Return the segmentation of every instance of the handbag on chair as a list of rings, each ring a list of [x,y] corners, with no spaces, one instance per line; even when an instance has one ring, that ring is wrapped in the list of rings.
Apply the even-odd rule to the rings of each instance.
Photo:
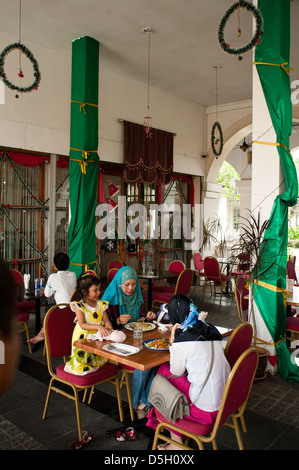
[[[174,424],[177,419],[183,419],[184,416],[190,416],[190,408],[193,403],[188,403],[187,397],[168,381],[168,378],[177,377],[179,376],[172,375],[167,378],[161,374],[157,374],[153,380],[149,392],[148,399],[152,404],[166,419]],[[213,366],[214,350],[213,340],[211,343],[212,350],[210,367],[206,378],[196,398],[199,396],[206,384]]]

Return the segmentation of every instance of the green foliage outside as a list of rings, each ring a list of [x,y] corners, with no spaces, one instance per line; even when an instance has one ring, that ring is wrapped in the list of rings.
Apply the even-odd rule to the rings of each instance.
[[[239,201],[240,197],[240,193],[237,190],[236,185],[236,181],[241,179],[237,171],[228,163],[224,162],[222,165],[217,178],[217,184],[222,185],[223,189],[223,196],[227,198],[233,202]]]

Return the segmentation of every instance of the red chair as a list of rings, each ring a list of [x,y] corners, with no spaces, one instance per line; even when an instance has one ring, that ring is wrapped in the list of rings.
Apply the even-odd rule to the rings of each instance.
[[[186,267],[184,263],[182,261],[178,260],[174,260],[169,264],[168,269],[169,272],[177,274],[181,273]],[[174,288],[175,284],[176,286],[177,278],[169,278],[168,280],[167,278],[167,283],[172,285]]]
[[[120,390],[119,379],[117,374],[119,369],[117,365],[108,362],[97,370],[88,374],[81,376],[69,373],[64,370],[65,362],[60,363],[54,371],[52,365],[52,358],[66,357],[71,354],[75,314],[71,309],[68,304],[59,304],[48,310],[44,320],[44,326],[46,350],[48,368],[51,378],[48,389],[43,415],[43,419],[46,419],[50,395],[52,390],[65,396],[75,401],[79,441],[82,441],[82,433],[81,418],[78,393],[84,390],[83,403],[86,398],[87,391],[91,390],[88,403],[90,403],[94,387],[98,384],[109,381],[115,384],[116,388],[120,420],[124,420]],[[54,385],[55,382],[69,386],[73,393],[69,393],[64,389]]]
[[[224,352],[227,360],[232,368],[243,353],[245,351],[250,348],[252,342],[253,334],[253,329],[251,324],[244,322],[237,327],[230,336],[227,342]],[[242,414],[240,417],[242,428],[244,433],[247,432],[244,416]]]
[[[241,324],[233,331],[228,340],[225,348],[224,353],[232,369],[238,358],[242,355],[243,352],[250,348],[252,340],[253,334],[253,329],[251,324],[245,322]]]
[[[75,289],[72,294],[70,298],[70,302],[77,301],[79,300],[78,294],[76,289]]]
[[[193,291],[193,293],[197,284],[199,280],[199,286],[200,284],[200,280],[201,276],[203,279],[205,275],[204,276],[203,259],[201,253],[197,252],[195,254],[194,252],[193,258],[194,268],[196,276],[196,280]]]
[[[299,334],[299,317],[287,317],[286,319],[286,336],[287,342],[290,342],[292,341],[292,333]],[[287,336],[288,332],[289,334],[289,336]],[[288,343],[289,346],[290,343]]]
[[[116,274],[118,272],[119,268],[113,268],[109,270],[108,273],[107,277],[108,281],[109,285],[110,283]]]
[[[287,262],[287,276],[289,279],[293,279],[295,281],[294,284],[295,286],[299,286],[296,273],[295,266],[291,259],[290,258]]]
[[[211,256],[207,256],[203,261],[205,277],[205,282],[203,290],[203,296],[202,300],[204,300],[205,293],[206,287],[209,283],[210,287],[211,295],[212,297],[212,284],[214,287],[214,295],[216,295],[216,285],[220,286],[220,301],[221,303],[224,288],[229,281],[229,276],[224,274],[220,272],[219,264],[217,259]]]
[[[154,307],[156,303],[158,307],[160,303],[168,303],[172,296],[178,294],[185,294],[189,297],[193,279],[193,270],[187,268],[179,274],[175,288],[171,289],[165,289],[165,291],[157,292],[153,292],[152,301],[152,306]]]
[[[217,417],[215,422],[210,424],[201,424],[191,419],[178,419],[175,424],[166,420],[163,415],[156,410],[156,412],[159,423],[156,429],[152,449],[155,450],[157,445],[158,439],[171,443],[183,449],[194,450],[188,446],[187,439],[183,444],[170,438],[168,434],[164,434],[164,429],[177,432],[184,435],[189,439],[194,440],[200,450],[204,450],[204,443],[212,442],[213,449],[217,451],[216,437],[219,429],[224,425],[232,427],[235,431],[240,451],[245,449],[244,448],[238,424],[238,418],[244,415],[248,399],[258,364],[258,354],[256,350],[252,348],[245,351],[239,358],[235,364],[230,374],[225,387]],[[231,418],[232,422],[227,421]]]
[[[244,320],[244,312],[248,311],[249,301],[249,291],[247,287],[246,286],[248,281],[246,277],[237,277],[235,280],[235,285],[234,289],[239,319],[243,322]],[[246,321],[248,318],[248,314],[246,314]]]
[[[240,253],[237,258],[238,258],[238,264],[237,271],[232,271],[231,275],[235,277],[238,276],[243,276],[245,272],[249,270],[250,268],[250,259],[248,254],[246,253]]]
[[[17,316],[16,323],[18,327],[18,333],[25,332],[29,351],[30,355],[32,352],[32,347],[29,341],[30,338],[28,325],[29,319],[29,313],[35,312],[35,301],[27,301],[23,300],[21,301],[17,300]],[[14,283],[16,287],[19,291],[17,297],[22,297],[24,284],[23,277],[21,273],[15,269],[11,269],[10,271],[13,277]]]
[[[173,292],[173,290],[177,282],[178,277],[172,277],[174,278],[169,278],[167,279],[167,283],[171,285],[167,286],[155,286],[153,289],[153,293],[166,292]],[[168,271],[175,274],[179,274],[185,269],[185,265],[182,261],[178,260],[175,260],[170,263],[168,267]]]
[[[111,261],[108,265],[108,271],[114,268],[121,269],[119,268],[123,267],[123,263],[118,259],[115,259]]]
[[[23,297],[24,291],[24,282],[22,274],[17,270],[13,269],[9,269],[13,277],[15,285],[19,292],[18,293],[18,298],[19,298]],[[35,311],[35,301],[18,300],[18,310],[22,312],[34,313]]]

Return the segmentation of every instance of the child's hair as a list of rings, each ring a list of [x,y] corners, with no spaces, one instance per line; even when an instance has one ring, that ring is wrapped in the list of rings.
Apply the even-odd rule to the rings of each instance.
[[[100,285],[100,279],[96,276],[92,274],[87,273],[83,273],[77,280],[76,289],[76,296],[78,300],[79,300],[83,299],[86,294],[88,293],[89,289],[92,285],[96,285],[96,286]]]
[[[69,266],[70,260],[69,256],[65,253],[63,252],[59,252],[61,253],[57,253],[54,257],[53,260],[56,267],[59,271],[65,271],[67,270]]]

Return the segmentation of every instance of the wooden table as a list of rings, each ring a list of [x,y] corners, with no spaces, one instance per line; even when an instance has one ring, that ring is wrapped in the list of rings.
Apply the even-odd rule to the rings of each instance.
[[[102,349],[102,346],[113,341],[106,341],[102,342],[94,340],[78,340],[74,342],[74,346],[95,354],[100,355],[109,359],[134,368],[134,369],[145,370],[158,366],[166,362],[169,362],[170,356],[168,351],[149,350],[142,345],[142,342],[149,339],[160,338],[170,338],[170,330],[161,332],[157,327],[153,330],[143,332],[143,338],[140,340],[134,339],[133,335],[133,331],[125,329],[121,330],[126,333],[126,340],[119,344],[120,348],[122,344],[128,344],[140,348],[139,352],[129,356],[125,356]],[[224,338],[230,335],[233,330],[228,330],[222,333],[222,337]]]
[[[152,338],[170,338],[170,329],[162,333],[157,327],[153,330],[143,332],[143,338],[139,340],[133,338],[133,331],[125,329],[121,330],[126,334],[126,340],[119,344],[120,348],[122,344],[126,344],[141,348],[138,353],[127,356],[125,356],[102,349],[102,346],[113,341],[105,341],[101,342],[96,340],[79,340],[74,342],[74,346],[95,354],[140,370],[146,370],[162,364],[169,361],[170,356],[168,351],[153,351],[143,347],[142,342]]]
[[[166,279],[173,278],[178,278],[178,277],[180,273],[174,273],[167,270],[162,271],[158,270],[154,270],[152,274],[145,273],[141,272],[138,273],[138,278],[148,280],[148,310],[151,311],[152,305],[152,285],[153,281]]]

